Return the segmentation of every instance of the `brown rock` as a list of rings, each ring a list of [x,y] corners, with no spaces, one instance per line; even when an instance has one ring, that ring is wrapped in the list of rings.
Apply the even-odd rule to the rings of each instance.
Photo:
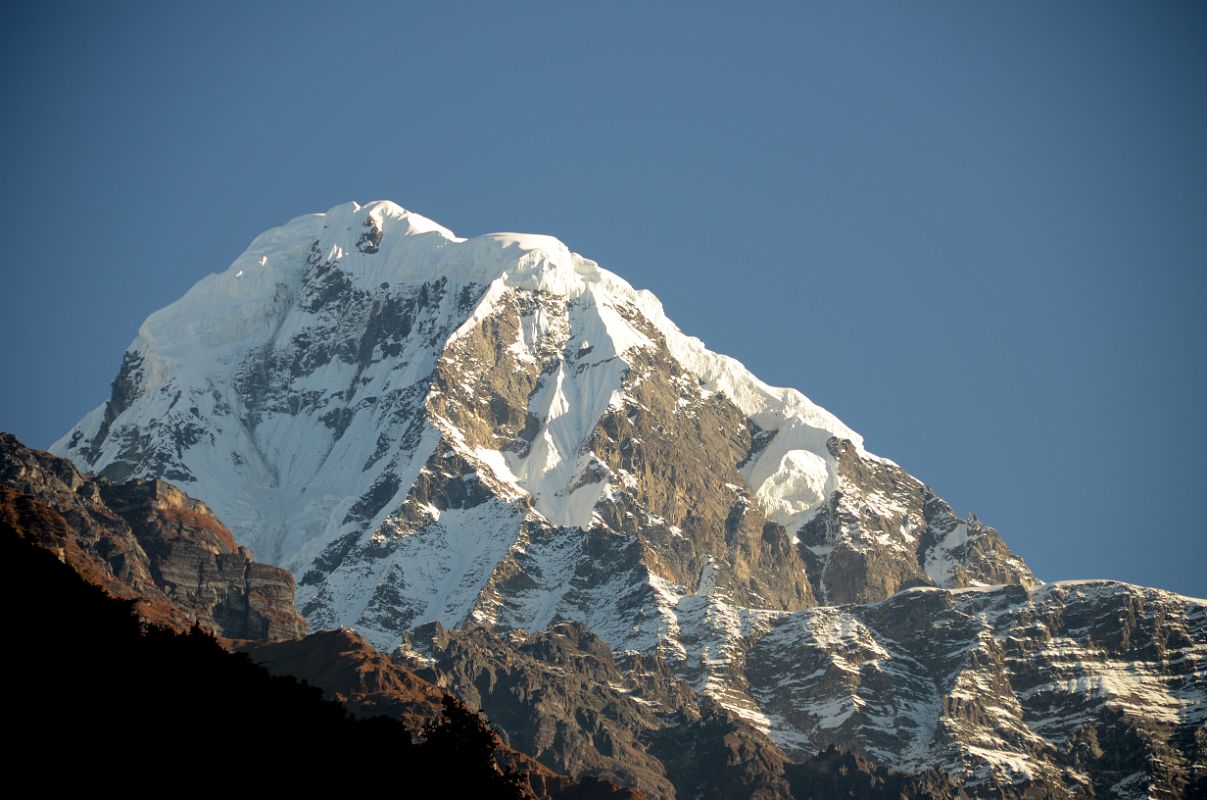
[[[137,600],[137,611],[145,621],[185,630],[196,624],[222,637],[240,640],[289,640],[305,634],[305,622],[294,604],[294,579],[287,570],[255,562],[247,548],[237,547],[229,531],[205,505],[163,481],[134,481],[118,484],[78,472],[69,461],[25,447],[11,434],[0,434],[0,517],[21,536],[51,550],[89,581],[120,598]]]
[[[328,699],[338,699],[353,715],[364,718],[382,715],[402,720],[410,730],[416,731],[439,719],[445,692],[382,653],[353,631],[341,629],[319,632],[294,641],[247,644],[240,648],[272,674],[293,676],[323,690]],[[503,770],[522,775],[535,797],[550,800],[637,800],[645,797],[639,791],[622,787],[610,781],[589,776],[576,780],[547,768],[534,759],[507,746],[500,746],[494,757]]]

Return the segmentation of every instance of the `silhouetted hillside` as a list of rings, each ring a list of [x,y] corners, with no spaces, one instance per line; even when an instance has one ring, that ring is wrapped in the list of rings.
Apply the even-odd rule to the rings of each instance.
[[[514,778],[500,774],[491,757],[497,738],[480,718],[449,697],[444,702],[444,720],[426,729],[423,742],[416,744],[401,722],[383,717],[355,720],[337,703],[324,700],[321,691],[287,677],[271,676],[246,656],[226,651],[199,629],[184,635],[139,621],[131,614],[132,602],[114,599],[87,583],[51,553],[24,539],[10,514],[0,515],[0,549],[8,577],[0,591],[6,615],[9,691],[4,724],[15,749],[7,754],[18,778],[52,781],[67,778],[111,785],[136,785],[165,769],[187,788],[269,786],[280,789],[308,785],[318,776],[347,788],[392,785],[400,796],[418,796],[425,782],[441,786],[441,791],[471,797],[525,797]],[[21,499],[27,516],[51,518],[34,497]]]

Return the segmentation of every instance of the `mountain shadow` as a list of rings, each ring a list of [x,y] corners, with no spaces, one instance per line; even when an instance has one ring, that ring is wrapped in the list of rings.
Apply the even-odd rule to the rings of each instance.
[[[428,785],[459,797],[530,798],[517,775],[503,773],[492,760],[498,737],[477,714],[446,695],[442,717],[414,738],[400,721],[383,717],[354,719],[340,704],[323,699],[322,691],[289,677],[271,675],[244,654],[228,652],[198,627],[184,634],[139,621],[132,613],[133,601],[113,599],[21,534],[23,525],[54,521],[54,512],[28,495],[0,516],[0,551],[8,575],[0,594],[6,614],[8,694],[3,710],[9,742],[10,778],[51,784],[68,779],[89,785],[182,782],[190,788],[312,788],[316,780],[331,780],[342,787],[388,787],[400,797],[426,795]]]

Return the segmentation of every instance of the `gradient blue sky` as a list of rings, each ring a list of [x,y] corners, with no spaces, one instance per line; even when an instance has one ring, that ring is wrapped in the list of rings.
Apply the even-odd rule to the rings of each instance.
[[[996,526],[1043,579],[1111,577],[1207,597],[1205,368],[1207,340],[1207,3],[1097,2],[1043,3],[456,3],[5,3],[0,15],[3,294],[0,426],[43,448],[101,400],[140,321],[210,272],[223,270],[262,229],[349,200],[392,199],[467,235],[499,230],[546,232],[658,296],[679,325],[774,384],[796,386],[864,434],[869,449],[898,461],[954,504]]]

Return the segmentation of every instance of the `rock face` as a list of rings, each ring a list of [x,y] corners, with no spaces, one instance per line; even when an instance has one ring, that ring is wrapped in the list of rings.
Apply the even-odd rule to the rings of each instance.
[[[471,625],[449,632],[435,625],[417,629],[401,656],[423,676],[455,691],[512,733],[511,744],[561,771],[613,774],[658,797],[681,797],[816,796],[817,787],[801,790],[802,781],[834,752],[858,754],[871,768],[864,796],[893,796],[893,785],[923,796],[1024,797],[1194,797],[1207,785],[1204,717],[1207,604],[1156,590],[1103,581],[955,591],[919,587],[877,603],[782,612],[742,620],[740,611],[715,598],[701,598],[683,638],[701,654],[683,663],[652,654],[615,655],[579,623],[560,623],[535,635]]]
[[[1207,765],[1200,745],[1190,745],[1204,734],[1205,658],[1207,654],[1207,604],[1159,591],[1106,581],[1057,583],[1031,589],[1015,586],[969,591],[915,589],[867,606],[810,609],[780,618],[748,648],[746,675],[750,692],[762,708],[779,712],[771,733],[789,756],[802,756],[827,743],[914,771],[928,764],[962,776],[964,784],[978,796],[1180,796],[1201,780]]]
[[[321,689],[328,698],[337,699],[355,716],[366,719],[379,715],[402,720],[409,730],[418,731],[439,719],[445,692],[389,658],[352,631],[343,629],[316,633],[295,641],[246,644],[242,649],[272,674],[293,676]],[[641,800],[641,792],[591,777],[576,782],[505,745],[497,750],[495,756],[499,764],[508,771],[522,776],[534,796],[551,800],[571,800],[575,798],[610,798],[614,800]]]
[[[24,536],[53,551],[93,583],[122,598],[137,600],[143,618],[184,630],[195,624],[228,639],[270,640],[295,638],[304,634],[307,626],[294,602],[294,580],[287,570],[255,562],[246,548],[237,546],[228,529],[200,502],[160,480],[134,480],[120,485],[81,474],[69,461],[24,447],[14,436],[0,433],[0,511],[5,521]]]
[[[558,770],[599,772],[659,797],[799,794],[809,760],[824,752],[883,770],[879,786],[948,794],[927,770],[934,763],[981,796],[1177,796],[1202,775],[1204,702],[1202,602],[1114,583],[1089,590],[1042,586],[993,529],[951,507],[896,464],[867,452],[859,435],[796,391],[766,386],[737,363],[678,331],[655,299],[549,237],[507,233],[462,240],[432,221],[385,202],[302,217],[258,237],[225,273],[208,276],[176,303],[149,317],[124,357],[110,397],[52,448],[114,481],[133,476],[174,480],[217,510],[242,544],[297,574],[302,608],[313,628],[351,627],[485,707],[518,746]],[[1117,650],[1064,624],[1071,603],[1087,621],[1102,616],[1161,646]],[[1112,738],[1107,721],[1137,698],[1165,709],[1163,723],[1128,723],[1131,739]],[[688,770],[683,741],[729,767],[703,781]]]
[[[439,718],[445,692],[398,665],[353,632],[342,629],[317,632],[299,640],[251,643],[240,648],[273,674],[294,676],[322,689],[328,698],[339,700],[350,712],[360,717],[383,715],[403,720],[409,730],[418,730]]]

